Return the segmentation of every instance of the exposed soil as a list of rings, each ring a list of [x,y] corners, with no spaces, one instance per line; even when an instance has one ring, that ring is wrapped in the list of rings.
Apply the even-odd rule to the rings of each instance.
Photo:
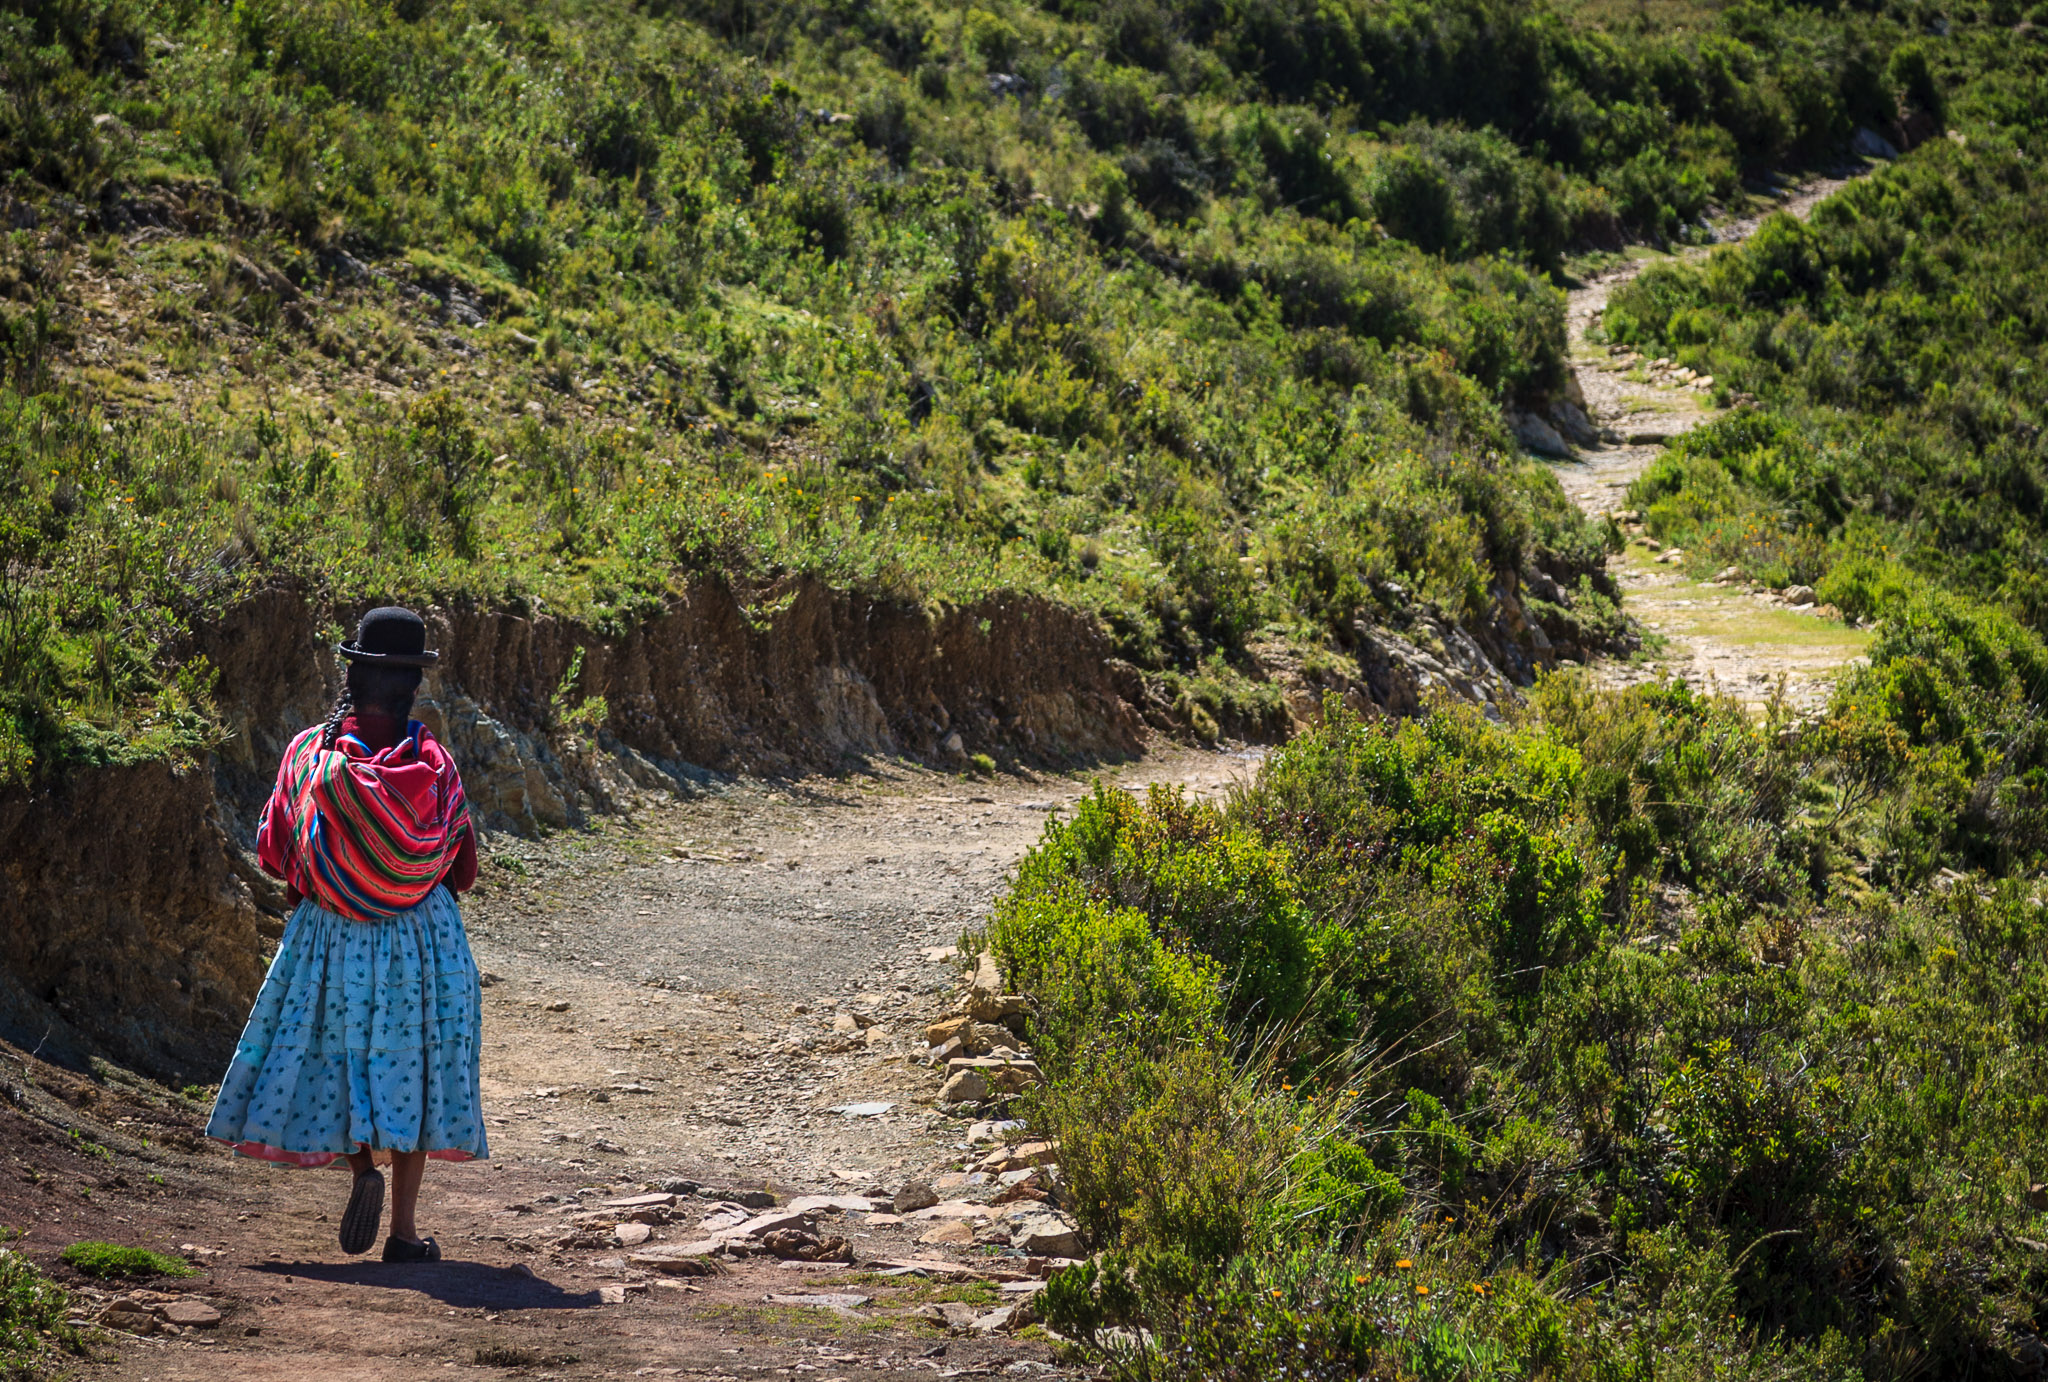
[[[590,1234],[604,1199],[685,1177],[718,1191],[888,1195],[910,1177],[941,1178],[969,1163],[968,1123],[933,1107],[940,1074],[913,1062],[921,1028],[955,1000],[959,971],[939,954],[973,923],[1049,816],[1089,790],[1080,776],[1014,776],[987,783],[890,765],[865,776],[794,783],[739,782],[543,842],[493,837],[482,882],[465,907],[486,986],[483,1078],[493,1157],[484,1163],[430,1166],[420,1221],[447,1251],[444,1263],[400,1268],[342,1256],[333,1240],[347,1182],[339,1170],[287,1171],[235,1159],[197,1138],[205,1108],[103,1066],[91,1077],[8,1052],[0,1071],[0,1222],[25,1228],[24,1249],[62,1278],[56,1252],[79,1238],[215,1251],[192,1280],[149,1284],[204,1297],[225,1312],[220,1326],[145,1339],[88,1328],[97,1356],[86,1377],[384,1379],[456,1376],[875,1376],[885,1372],[1049,1374],[1062,1366],[1045,1339],[953,1335],[909,1311],[948,1296],[1004,1304],[1030,1289],[966,1276],[879,1275],[875,1263],[917,1258],[973,1266],[980,1276],[1024,1276],[1033,1265],[1004,1247],[919,1244],[935,1224],[828,1211],[819,1227],[852,1243],[852,1269],[748,1259],[715,1276],[685,1279],[642,1273]],[[1252,755],[1173,750],[1116,774],[1127,785],[1172,781],[1213,797],[1253,769]],[[650,1232],[654,1244],[687,1242],[711,1204],[699,1195]],[[851,1309],[775,1303],[767,1297],[842,1292],[873,1298]],[[834,1033],[833,1015],[855,1008],[887,1035]],[[987,1201],[995,1186],[938,1182],[944,1198]],[[865,1117],[833,1110],[861,1103],[889,1106]],[[605,1301],[605,1285],[630,1288],[622,1304]]]
[[[1654,635],[1648,650],[1633,660],[1598,662],[1596,674],[1605,685],[1623,686],[1673,677],[1732,696],[1757,709],[1781,696],[1795,709],[1809,713],[1825,703],[1836,674],[1862,654],[1870,635],[1738,582],[1699,581],[1647,543],[1637,523],[1622,522],[1631,543],[1608,563],[1629,611]],[[1584,512],[1593,515],[1626,513],[1628,487],[1675,438],[1718,415],[1705,387],[1616,355],[1588,337],[1614,289],[1660,258],[1645,254],[1567,294],[1567,320],[1573,368],[1594,423],[1620,439],[1554,465],[1560,481]],[[1823,178],[1789,190],[1772,205],[1718,227],[1722,244],[1744,240],[1776,210],[1803,219],[1847,179]],[[1706,249],[1687,249],[1682,258],[1704,256]]]

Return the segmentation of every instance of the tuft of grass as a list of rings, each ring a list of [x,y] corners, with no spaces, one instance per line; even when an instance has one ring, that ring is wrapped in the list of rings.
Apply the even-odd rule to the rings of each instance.
[[[479,1367],[520,1368],[541,1366],[552,1367],[572,1365],[580,1361],[580,1355],[564,1353],[549,1353],[524,1346],[504,1343],[478,1345],[473,1352],[473,1361]]]
[[[60,1256],[63,1261],[86,1276],[101,1279],[144,1279],[156,1277],[182,1278],[194,1275],[195,1270],[181,1259],[147,1249],[99,1241],[87,1240],[69,1245]]]

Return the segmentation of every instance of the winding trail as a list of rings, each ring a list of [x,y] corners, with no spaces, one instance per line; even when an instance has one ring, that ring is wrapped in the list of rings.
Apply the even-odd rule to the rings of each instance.
[[[1615,515],[1629,539],[1623,551],[1609,558],[1609,568],[1623,591],[1625,608],[1653,635],[1644,654],[1632,660],[1602,662],[1595,671],[1601,683],[1618,687],[1675,677],[1732,696],[1759,710],[1781,693],[1796,710],[1809,714],[1824,706],[1838,672],[1862,656],[1871,635],[1778,594],[1740,581],[1700,580],[1686,574],[1681,553],[1662,551],[1628,515],[1627,489],[1675,438],[1718,415],[1705,384],[1628,352],[1614,353],[1588,338],[1615,288],[1666,256],[1644,255],[1567,293],[1567,318],[1571,364],[1593,421],[1613,441],[1552,465],[1566,491],[1587,515]],[[1827,177],[1792,189],[1775,205],[1720,226],[1721,244],[1743,241],[1771,214],[1782,211],[1801,219],[1848,180]],[[1682,251],[1680,258],[1696,259],[1711,251],[1699,248]]]

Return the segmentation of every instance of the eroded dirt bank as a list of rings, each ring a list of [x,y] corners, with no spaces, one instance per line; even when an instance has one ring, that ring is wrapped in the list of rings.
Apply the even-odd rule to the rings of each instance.
[[[632,633],[617,637],[556,617],[447,607],[429,615],[448,659],[430,682],[419,713],[452,744],[485,826],[528,834],[695,793],[731,775],[842,772],[902,755],[957,767],[979,752],[1036,766],[1125,761],[1140,749],[1144,683],[1113,658],[1105,633],[1086,617],[1046,602],[1008,598],[941,612],[880,604],[801,582],[759,594],[753,609],[717,583],[695,584]],[[186,769],[164,764],[71,773],[56,790],[0,796],[0,899],[10,920],[0,950],[0,1036],[75,1064],[94,1052],[174,1084],[208,1080],[224,1066],[263,971],[260,938],[277,936],[283,895],[252,863],[254,822],[288,738],[324,717],[338,682],[326,628],[353,622],[356,610],[322,610],[289,590],[263,592],[199,633],[191,650],[218,669],[227,736],[211,763]],[[567,725],[598,697],[611,711],[594,739]]]
[[[430,676],[418,713],[454,750],[479,819],[489,831],[528,836],[699,794],[734,777],[859,773],[900,761],[959,771],[984,755],[1023,770],[1121,763],[1140,753],[1146,734],[1182,732],[1188,713],[1125,661],[1093,616],[1034,597],[1004,596],[941,611],[843,593],[805,579],[744,593],[707,579],[680,588],[657,613],[619,634],[546,613],[452,605],[427,612],[445,662]],[[0,950],[0,1036],[77,1066],[94,1052],[174,1084],[209,1080],[224,1065],[261,975],[260,940],[280,934],[283,893],[254,866],[256,818],[289,737],[325,717],[339,683],[332,641],[361,611],[321,607],[293,589],[265,589],[196,633],[184,654],[217,670],[224,738],[206,764],[75,771],[58,790],[0,795],[0,892],[12,924]],[[1549,573],[1498,573],[1488,620],[1468,630],[1421,609],[1383,627],[1360,623],[1315,659],[1283,645],[1253,649],[1257,669],[1284,692],[1284,722],[1313,719],[1327,691],[1361,711],[1412,714],[1433,693],[1504,707],[1542,668],[1592,655]]]

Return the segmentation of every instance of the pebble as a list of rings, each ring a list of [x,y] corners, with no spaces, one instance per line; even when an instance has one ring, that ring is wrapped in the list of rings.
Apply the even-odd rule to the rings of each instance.
[[[979,1313],[978,1308],[964,1302],[942,1302],[924,1306],[913,1312],[916,1316],[938,1323],[950,1330],[963,1331],[971,1328]]]

